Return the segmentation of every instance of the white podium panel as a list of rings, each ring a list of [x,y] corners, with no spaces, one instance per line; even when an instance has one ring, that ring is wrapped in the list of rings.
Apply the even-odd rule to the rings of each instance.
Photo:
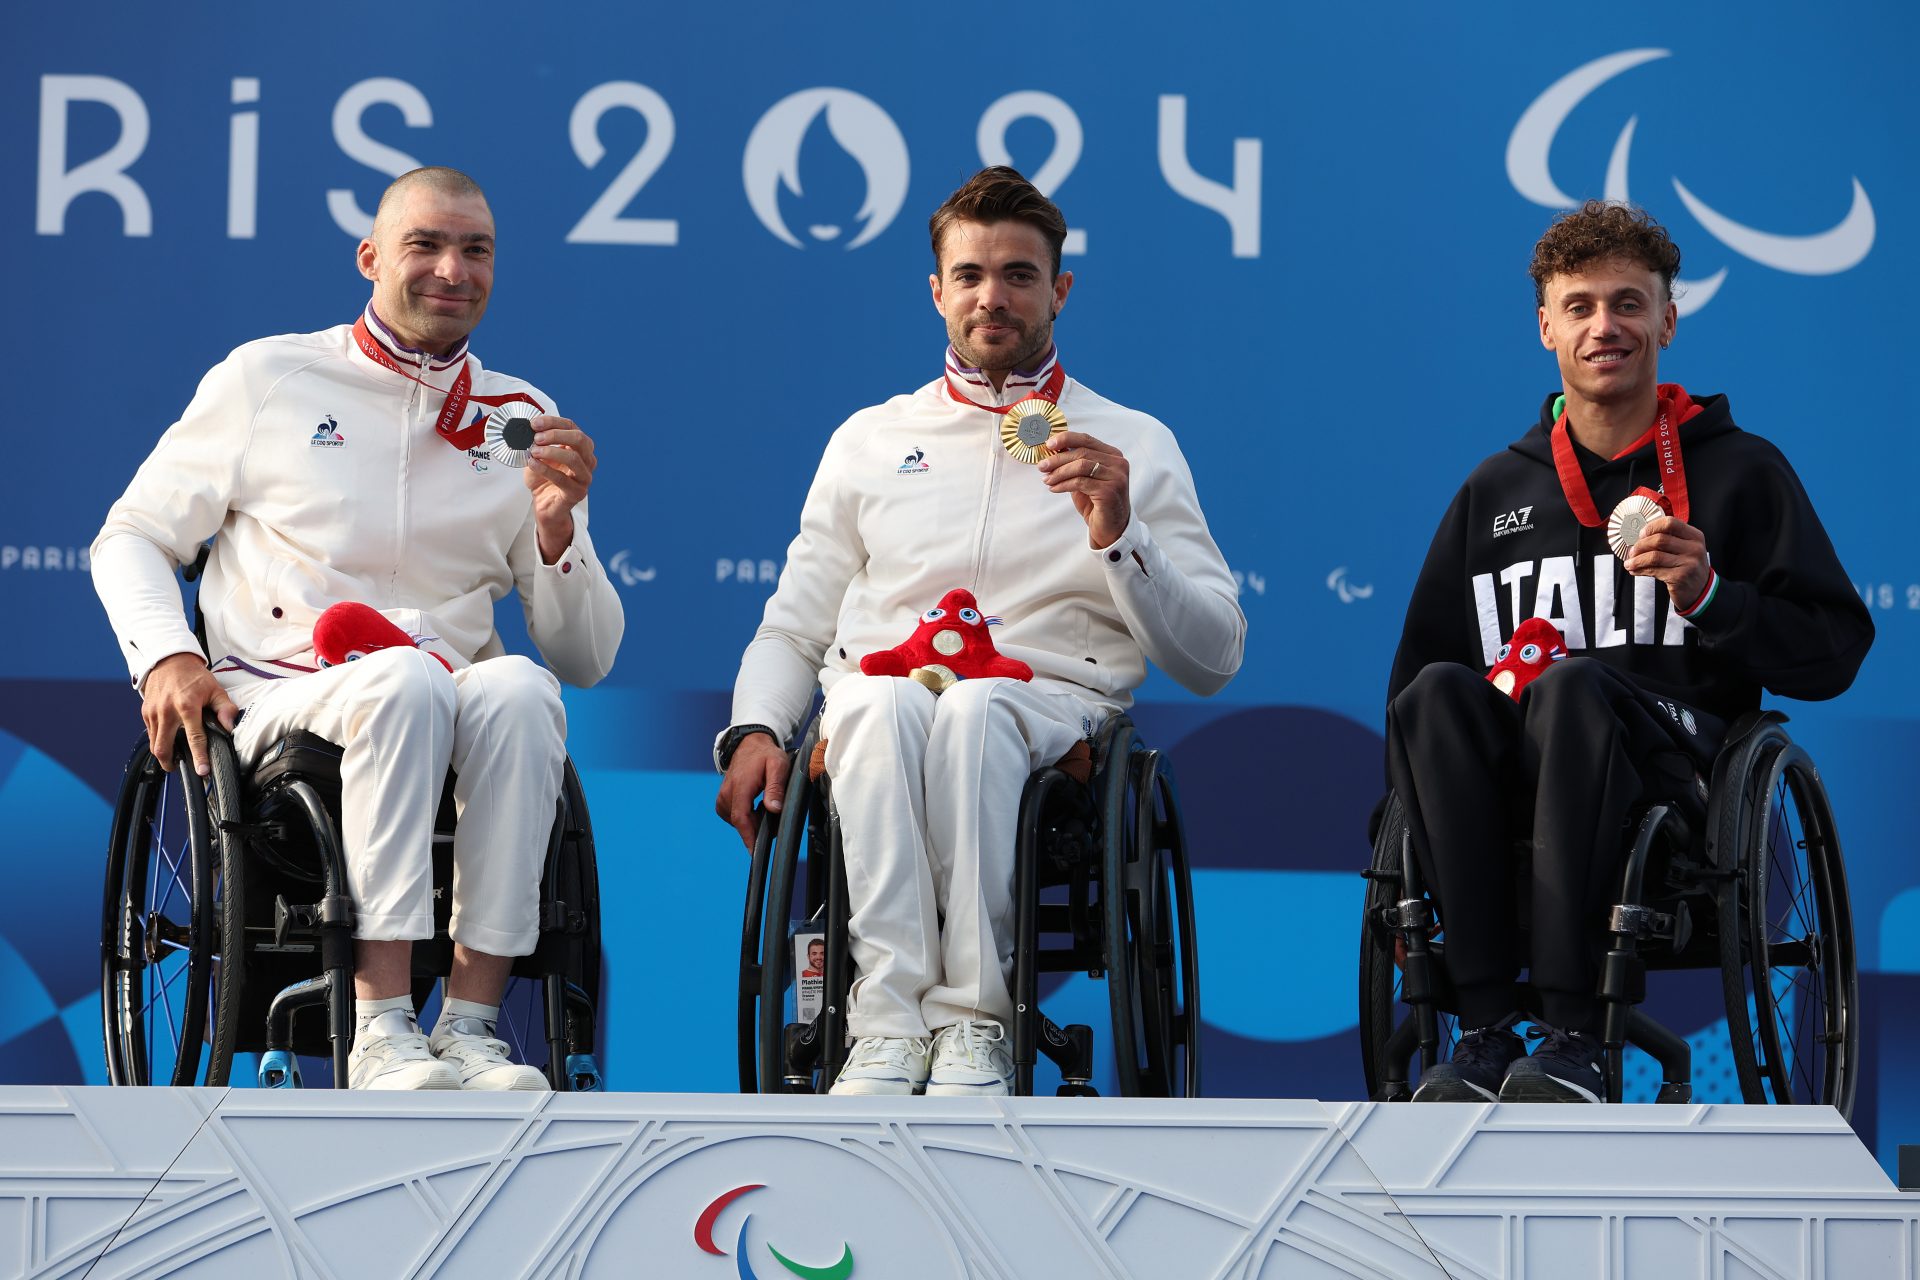
[[[1679,1276],[1772,1280],[1870,1280],[1915,1277],[1920,1253],[1920,1196],[1901,1194],[1831,1109],[1700,1107],[1396,1106],[1259,1100],[906,1100],[706,1095],[389,1095],[164,1089],[0,1088],[0,1277],[503,1278],[750,1280],[1075,1280],[1321,1277],[1600,1280]]]

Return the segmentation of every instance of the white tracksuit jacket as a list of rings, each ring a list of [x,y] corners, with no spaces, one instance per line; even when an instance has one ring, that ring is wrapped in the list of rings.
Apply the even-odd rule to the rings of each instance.
[[[997,649],[1032,666],[1041,688],[1062,681],[1069,692],[1120,708],[1128,705],[1149,659],[1184,686],[1205,696],[1223,687],[1239,667],[1246,627],[1235,584],[1200,510],[1188,466],[1169,428],[1150,416],[1115,404],[1069,377],[1058,402],[1070,426],[1118,448],[1129,460],[1133,519],[1121,538],[1108,549],[1091,550],[1087,526],[1068,495],[1049,492],[1033,466],[1012,460],[1000,444],[998,415],[952,399],[944,378],[854,415],[832,435],[811,486],[779,581],[741,664],[734,691],[731,724],[760,723],[790,735],[808,706],[816,683],[829,689],[868,653],[897,646],[948,589],[967,587],[985,612],[1004,619],[992,634]],[[1034,380],[1010,377],[1001,392],[948,375],[973,401],[1009,404],[1033,390]]]
[[[1217,691],[1240,666],[1245,626],[1233,580],[1201,514],[1188,467],[1169,429],[1153,418],[1114,404],[1069,378],[1058,402],[1071,427],[1119,448],[1129,462],[1133,518],[1119,541],[1096,552],[1070,495],[1049,492],[1034,466],[1014,461],[1000,445],[1000,413],[976,405],[1008,405],[1045,381],[1052,363],[1028,377],[1010,376],[999,393],[950,354],[947,378],[853,416],[831,438],[807,497],[781,579],[740,665],[731,723],[758,723],[790,735],[818,682],[828,689],[824,724],[848,871],[851,950],[859,976],[850,995],[852,1035],[917,1038],[963,1021],[1008,1024],[1013,830],[1021,785],[1031,769],[1054,760],[1110,710],[1127,706],[1149,658],[1192,691]],[[984,612],[1004,619],[992,637],[999,651],[1034,667],[1034,681],[968,680],[936,698],[911,680],[859,677],[860,657],[901,643],[948,590],[971,589]]]
[[[434,423],[462,359],[471,360],[473,384],[465,425],[470,431],[497,402],[523,397],[554,413],[553,401],[523,381],[485,369],[465,351],[420,371],[427,387],[370,360],[345,324],[315,333],[270,337],[243,345],[207,374],[182,418],[169,428],[111,511],[91,550],[93,577],[137,687],[159,659],[201,649],[184,614],[174,571],[218,532],[201,586],[211,667],[242,706],[264,687],[264,680],[314,668],[311,629],[322,610],[345,599],[370,604],[458,667],[501,653],[492,606],[512,588],[521,593],[530,635],[555,673],[570,684],[592,685],[609,671],[623,631],[622,605],[591,548],[585,502],[574,507],[574,545],[551,567],[540,562],[531,499],[522,474],[441,438]]]
[[[425,362],[388,350],[427,385],[370,359],[346,325],[315,333],[267,338],[241,346],[205,376],[191,404],[138,470],[92,547],[93,577],[137,687],[161,658],[202,651],[184,615],[174,571],[217,533],[201,586],[211,670],[247,712],[234,737],[244,763],[289,729],[307,728],[343,745],[341,826],[358,938],[415,940],[434,932],[430,830],[448,767],[457,771],[453,939],[494,955],[526,955],[538,940],[538,881],[564,758],[564,712],[553,676],[520,657],[503,657],[493,618],[494,601],[518,589],[533,641],[561,679],[589,686],[608,673],[624,629],[622,605],[591,549],[584,502],[573,508],[574,542],[551,567],[540,562],[531,497],[520,471],[491,462],[478,435],[491,406],[518,399],[555,413],[551,400],[524,382],[486,370],[464,350]],[[312,629],[321,612],[340,600],[370,604],[454,667],[451,679],[431,658],[399,649],[313,673]],[[439,435],[436,422],[463,362],[472,371],[471,399],[453,439]]]

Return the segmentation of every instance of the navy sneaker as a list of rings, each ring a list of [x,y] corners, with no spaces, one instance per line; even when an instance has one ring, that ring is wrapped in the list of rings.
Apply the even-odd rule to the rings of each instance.
[[[1437,1064],[1424,1073],[1412,1100],[1416,1102],[1492,1102],[1500,1100],[1502,1083],[1514,1063],[1526,1061],[1524,1044],[1512,1029],[1519,1015],[1511,1014],[1496,1024],[1464,1033],[1454,1047],[1450,1061]]]
[[[1601,1064],[1603,1047],[1599,1040],[1586,1033],[1565,1031],[1538,1025],[1529,1031],[1531,1037],[1543,1037],[1543,1042],[1532,1054],[1512,1065],[1498,1094],[1502,1102],[1541,1102],[1598,1103],[1604,1100],[1605,1085]]]

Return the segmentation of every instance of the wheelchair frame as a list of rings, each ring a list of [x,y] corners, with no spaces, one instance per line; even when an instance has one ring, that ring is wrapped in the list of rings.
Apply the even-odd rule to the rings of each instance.
[[[1621,1100],[1626,1044],[1642,1047],[1662,1065],[1658,1102],[1692,1101],[1691,1051],[1686,1041],[1641,1011],[1647,969],[1719,968],[1735,1071],[1747,1103],[1825,1103],[1850,1116],[1859,1075],[1858,978],[1843,858],[1828,799],[1809,755],[1789,739],[1778,711],[1756,711],[1735,723],[1715,761],[1700,838],[1675,803],[1655,803],[1643,812],[1624,861],[1597,993],[1604,1007],[1603,1064],[1607,1101]],[[1408,1099],[1413,1053],[1431,1066],[1458,1030],[1437,1006],[1449,1003],[1444,937],[1429,939],[1435,916],[1422,884],[1400,800],[1392,796],[1376,840],[1361,929],[1360,1040],[1369,1096],[1382,1102]],[[1394,1020],[1395,987],[1410,1013]],[[1802,995],[1781,1000],[1781,977]],[[1798,917],[1801,936],[1786,936],[1789,915]],[[1522,987],[1524,1011],[1537,1014],[1537,1004]],[[1788,971],[1798,969],[1811,980],[1797,985]],[[1804,829],[1794,835],[1788,801]],[[1808,1056],[1818,1058],[1818,1070],[1803,1069]]]
[[[299,1087],[294,1015],[322,1005],[335,1088],[345,1088],[353,1027],[353,915],[336,819],[339,747],[300,732],[277,743],[243,781],[228,734],[208,720],[209,778],[184,765],[164,773],[142,739],[125,768],[111,836],[102,915],[102,1020],[109,1079],[116,1084],[226,1085],[235,1048],[244,1048],[241,1013],[258,1001],[248,989],[248,973],[260,956],[318,955],[321,973],[280,988],[267,1003],[259,1082],[265,1087]],[[543,1000],[548,1079],[556,1089],[597,1090],[603,1086],[593,1049],[600,966],[597,874],[587,804],[570,760],[566,762],[543,874],[540,938],[532,955],[515,959],[513,976],[537,980]],[[452,946],[444,937],[446,901],[437,895],[438,934],[414,945],[416,1006],[423,1000]],[[290,882],[317,887],[317,901],[292,901],[276,893],[270,925],[245,888],[254,873],[263,871],[285,888]],[[153,1082],[149,1046],[161,1011],[175,1052],[169,1079]],[[436,882],[448,884],[452,836],[435,830]],[[168,842],[172,796],[178,796],[187,831],[177,856]],[[282,847],[296,831],[311,845],[305,862]],[[176,761],[189,759],[183,733],[176,743]],[[450,787],[443,796],[442,818],[451,814]],[[179,978],[177,1003],[166,991]]]
[[[1172,773],[1164,756],[1141,743],[1129,717],[1117,713],[1104,724],[1094,744],[1092,778],[1085,785],[1050,765],[1031,774],[1020,799],[1014,866],[1015,935],[1012,1042],[1016,1094],[1031,1094],[1034,1065],[1043,1053],[1062,1070],[1062,1095],[1092,1095],[1094,1035],[1086,1025],[1057,1026],[1039,1008],[1041,973],[1083,971],[1107,981],[1120,1092],[1127,1096],[1199,1096],[1201,1079],[1199,972],[1190,872]],[[847,1052],[846,1003],[853,973],[847,943],[848,908],[838,828],[827,779],[809,779],[806,766],[820,736],[817,717],[791,756],[786,804],[777,816],[762,811],[743,913],[737,1023],[740,1091],[826,1092],[836,1077]],[[827,850],[827,856],[809,856],[800,918],[824,920],[828,940],[822,1011],[809,1023],[785,1023],[786,993],[793,977],[787,939],[804,833],[807,850]]]

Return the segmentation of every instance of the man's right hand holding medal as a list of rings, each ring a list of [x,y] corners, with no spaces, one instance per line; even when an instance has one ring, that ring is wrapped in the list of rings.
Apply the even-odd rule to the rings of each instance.
[[[1707,590],[1712,578],[1705,537],[1701,530],[1674,516],[1661,515],[1649,520],[1624,560],[1626,570],[1632,575],[1653,577],[1665,583],[1675,605],[1684,611],[1693,609]]]
[[[1128,459],[1117,448],[1087,434],[1070,430],[1057,434],[1048,442],[1052,452],[1037,465],[1050,491],[1068,493],[1090,530],[1090,546],[1101,550],[1116,541],[1124,532],[1131,519]]]

